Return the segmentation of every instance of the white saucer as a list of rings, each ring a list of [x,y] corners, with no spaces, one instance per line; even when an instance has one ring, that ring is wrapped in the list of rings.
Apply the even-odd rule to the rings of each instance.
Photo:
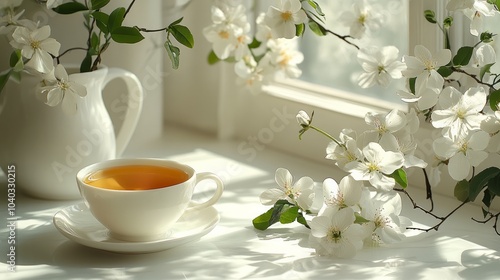
[[[209,207],[201,211],[187,211],[166,235],[165,237],[158,240],[145,242],[128,242],[115,239],[109,236],[109,231],[93,217],[90,211],[84,203],[80,203],[60,210],[53,216],[53,223],[60,232],[69,239],[86,246],[103,250],[121,253],[147,253],[165,250],[196,240],[210,232],[216,225],[220,219],[218,211],[214,207]]]

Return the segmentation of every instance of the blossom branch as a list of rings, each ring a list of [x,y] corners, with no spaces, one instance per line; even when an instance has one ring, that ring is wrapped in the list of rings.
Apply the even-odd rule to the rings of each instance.
[[[495,220],[494,223],[493,227],[497,235],[500,235],[500,231],[498,229],[497,224],[498,226],[498,221],[500,216],[500,212],[494,214],[490,212],[488,212],[486,216],[489,216],[483,220],[479,220],[474,218],[472,218],[472,220],[478,223],[486,224],[488,222],[493,219]]]
[[[307,11],[306,14],[309,20],[315,23],[319,26],[320,26],[323,32],[326,33],[330,34],[342,40],[343,41],[359,50],[360,48],[359,46],[347,39],[351,39],[353,38],[349,35],[341,35],[331,30],[326,28],[315,20],[314,17],[311,16],[309,11]]]
[[[428,232],[432,230],[436,230],[437,231],[442,224],[452,215],[466,204],[467,204],[468,201],[464,201],[445,216],[439,216],[433,213],[432,214],[432,210],[427,210],[424,208],[418,205],[407,191],[403,189],[396,189],[396,188],[393,190],[404,193],[409,199],[412,204],[414,209],[418,209],[429,215],[430,215],[436,219],[441,220],[437,224],[433,226],[426,229],[414,227],[407,227],[407,229],[414,230],[418,230],[426,232]],[[496,231],[496,226],[495,229]]]
[[[74,48],[70,48],[66,50],[59,55],[55,57],[56,60],[59,65],[60,62],[60,58],[66,54],[74,50],[79,50],[88,51],[88,49],[87,48],[79,47],[72,47]]]
[[[124,15],[124,19],[126,16],[130,11],[136,0],[133,0],[128,7]]]

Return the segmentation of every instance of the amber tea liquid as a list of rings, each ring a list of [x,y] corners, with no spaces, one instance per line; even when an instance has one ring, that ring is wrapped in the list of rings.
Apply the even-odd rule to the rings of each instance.
[[[146,190],[166,187],[178,184],[187,181],[189,177],[187,173],[182,170],[170,167],[143,165],[130,165],[126,166],[118,166],[96,171],[87,176],[83,182],[92,186],[106,189],[119,190]]]

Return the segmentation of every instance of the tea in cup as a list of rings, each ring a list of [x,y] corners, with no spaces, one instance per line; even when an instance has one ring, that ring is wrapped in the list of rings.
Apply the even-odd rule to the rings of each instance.
[[[80,170],[77,174],[77,183],[82,197],[94,217],[110,231],[110,237],[126,241],[149,241],[156,240],[167,234],[169,230],[186,211],[201,210],[215,204],[222,195],[224,187],[222,181],[214,173],[206,172],[196,173],[192,167],[173,161],[158,159],[114,159],[90,165]],[[194,202],[192,198],[194,190],[198,183],[205,180],[212,180],[216,186],[215,192],[211,198],[202,203]]]

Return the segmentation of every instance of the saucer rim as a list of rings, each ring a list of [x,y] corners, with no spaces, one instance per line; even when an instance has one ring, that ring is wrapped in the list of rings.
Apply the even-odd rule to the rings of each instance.
[[[75,227],[65,222],[61,215],[64,215],[64,211],[70,212],[74,213],[78,211],[84,211],[86,216],[90,211],[83,201],[76,204],[70,205],[59,210],[55,213],[52,219],[53,224],[60,233],[70,240],[75,242],[84,246],[106,251],[118,253],[128,253],[137,254],[158,252],[170,249],[197,240],[212,231],[220,221],[220,213],[212,206],[207,207],[207,210],[213,211],[214,215],[211,219],[207,219],[206,225],[200,230],[187,235],[181,236],[177,238],[172,238],[170,235],[160,239],[151,241],[129,242],[116,239],[110,237],[110,240],[101,241],[88,238],[78,234],[74,234],[59,225],[59,223],[63,224],[70,229]],[[101,227],[100,231],[109,231],[92,216],[92,222]]]

